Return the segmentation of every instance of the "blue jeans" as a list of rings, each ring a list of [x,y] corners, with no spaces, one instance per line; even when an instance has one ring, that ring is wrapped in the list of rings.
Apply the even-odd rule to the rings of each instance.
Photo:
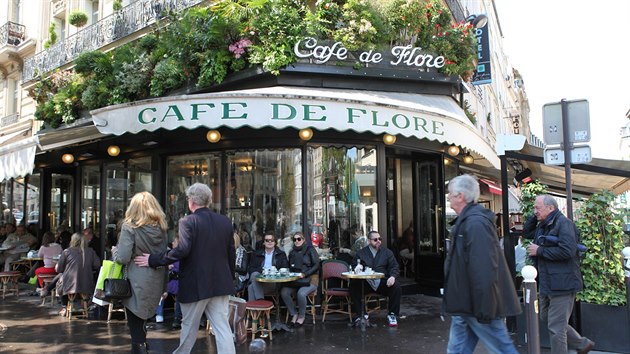
[[[483,342],[489,352],[500,354],[518,354],[518,353],[507,331],[507,328],[503,319],[492,320],[489,324],[485,324],[479,323],[475,317],[469,316],[452,316],[447,351],[450,354],[472,354],[479,340]]]
[[[181,307],[179,301],[175,300],[175,308],[174,319],[176,320],[180,320],[180,322],[182,318],[182,314]],[[158,315],[163,316],[164,312],[164,301],[166,300],[162,300],[158,305],[157,309],[156,310],[156,315]]]

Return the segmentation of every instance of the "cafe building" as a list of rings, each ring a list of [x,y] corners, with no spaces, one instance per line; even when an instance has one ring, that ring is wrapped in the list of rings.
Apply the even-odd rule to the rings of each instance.
[[[28,140],[28,148],[14,146],[1,157],[6,161],[13,159],[34,167],[26,177],[15,177],[21,184],[4,183],[5,193],[18,193],[21,185],[36,191],[37,203],[29,203],[24,196],[21,203],[31,205],[32,218],[43,231],[66,227],[76,231],[88,227],[95,229],[105,247],[115,244],[119,223],[133,194],[150,190],[162,204],[173,236],[179,219],[188,213],[185,189],[196,181],[209,185],[213,192],[212,209],[229,217],[243,244],[253,248],[265,231],[274,230],[282,247],[294,232],[303,232],[327,254],[334,254],[339,247],[349,248],[355,238],[377,229],[386,240],[384,244],[398,252],[404,230],[413,229],[414,262],[412,270],[419,285],[435,288],[441,287],[448,223],[455,216],[446,203],[447,181],[461,173],[485,174],[499,168],[499,159],[487,139],[482,136],[463,110],[466,87],[460,77],[443,75],[436,70],[443,58],[430,56],[410,48],[386,48],[379,62],[365,53],[365,66],[339,65],[344,59],[333,43],[315,45],[312,39],[296,44],[295,50],[300,60],[274,74],[252,67],[227,78],[222,84],[203,89],[189,86],[159,97],[95,109],[74,122],[54,129],[47,127]],[[490,200],[498,187],[486,180],[481,187]],[[339,57],[322,58],[317,51],[323,48]]]

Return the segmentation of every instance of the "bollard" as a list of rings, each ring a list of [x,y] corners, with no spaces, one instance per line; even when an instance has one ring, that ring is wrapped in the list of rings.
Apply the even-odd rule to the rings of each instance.
[[[537,275],[537,269],[531,265],[527,265],[522,268],[521,273],[524,279],[522,283],[523,291],[523,296],[525,308],[525,317],[527,329],[525,335],[525,341],[527,342],[528,354],[540,354],[539,320],[539,313],[537,293],[537,285],[535,279]]]

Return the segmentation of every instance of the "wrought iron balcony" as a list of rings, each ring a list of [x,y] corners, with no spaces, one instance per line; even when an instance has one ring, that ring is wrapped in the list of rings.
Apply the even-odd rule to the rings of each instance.
[[[139,31],[149,26],[170,12],[178,12],[201,3],[207,0],[138,0],[109,16],[64,39],[44,50],[25,60],[22,76],[23,83],[34,79],[37,75],[49,72],[75,60],[82,52],[96,50]]]
[[[18,46],[25,38],[25,26],[10,21],[0,27],[0,46],[9,45]]]

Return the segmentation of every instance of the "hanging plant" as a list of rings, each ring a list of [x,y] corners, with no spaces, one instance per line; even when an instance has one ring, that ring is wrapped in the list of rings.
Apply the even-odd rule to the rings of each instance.
[[[122,0],[114,0],[112,7],[113,11],[117,11],[121,10],[123,6],[122,5]]]
[[[51,46],[55,44],[57,40],[57,35],[55,29],[55,24],[53,23],[51,23],[48,30],[49,36],[47,40],[45,41],[43,45],[45,49],[47,49]]]
[[[74,26],[78,28],[82,27],[86,25],[88,20],[88,17],[83,11],[77,10],[70,12],[69,19],[69,23]]]

